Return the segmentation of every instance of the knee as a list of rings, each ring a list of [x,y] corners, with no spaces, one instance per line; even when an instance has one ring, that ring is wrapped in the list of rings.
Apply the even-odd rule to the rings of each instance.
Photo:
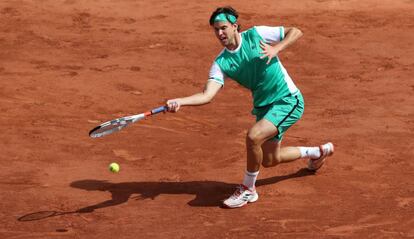
[[[262,166],[266,168],[273,167],[281,163],[282,161],[279,154],[277,154],[273,153],[272,155],[268,155],[264,154],[262,162]]]
[[[246,141],[248,146],[260,146],[263,142],[263,138],[261,137],[261,133],[257,130],[249,130],[246,137]]]
[[[262,162],[262,166],[265,168],[267,168],[272,167],[276,165],[273,161],[267,160],[263,160]]]

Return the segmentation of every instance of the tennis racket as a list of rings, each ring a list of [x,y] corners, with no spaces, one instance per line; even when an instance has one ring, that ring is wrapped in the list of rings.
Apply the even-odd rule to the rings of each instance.
[[[139,120],[141,120],[151,115],[157,114],[161,112],[165,112],[167,110],[167,106],[163,106],[154,109],[150,111],[135,115],[128,116],[119,118],[103,123],[100,125],[96,127],[89,132],[89,136],[93,138],[96,138],[108,135],[115,132],[119,131],[124,128],[130,124],[134,123]]]

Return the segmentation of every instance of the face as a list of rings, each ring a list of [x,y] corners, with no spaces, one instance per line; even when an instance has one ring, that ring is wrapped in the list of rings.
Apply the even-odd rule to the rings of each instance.
[[[238,33],[237,28],[237,24],[231,24],[230,22],[224,21],[218,21],[220,22],[215,22],[213,26],[215,33],[216,36],[222,45],[226,47],[237,44],[236,43],[235,38]]]

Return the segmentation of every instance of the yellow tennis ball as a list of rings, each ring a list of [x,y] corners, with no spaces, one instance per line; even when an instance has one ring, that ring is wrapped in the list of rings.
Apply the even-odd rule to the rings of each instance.
[[[109,166],[109,171],[114,173],[118,173],[120,169],[120,167],[117,163],[113,162],[115,163],[111,163]]]

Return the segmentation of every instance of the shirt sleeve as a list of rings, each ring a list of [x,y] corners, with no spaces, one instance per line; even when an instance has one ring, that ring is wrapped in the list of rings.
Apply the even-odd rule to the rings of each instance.
[[[256,30],[260,36],[264,39],[264,41],[268,43],[279,42],[283,40],[284,38],[284,27],[280,26],[276,27],[262,26],[255,26]]]
[[[215,61],[210,68],[209,76],[208,80],[210,81],[214,81],[220,84],[224,85],[225,74],[224,74],[219,66]]]

